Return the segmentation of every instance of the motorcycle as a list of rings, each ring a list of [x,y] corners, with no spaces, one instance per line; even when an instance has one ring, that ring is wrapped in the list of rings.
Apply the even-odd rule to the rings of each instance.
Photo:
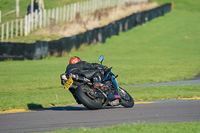
[[[112,71],[112,67],[105,72],[105,73],[101,70],[87,70],[83,71],[83,76],[78,75],[70,73],[61,74],[60,76],[61,78],[61,82],[65,82],[61,84],[63,84],[65,89],[70,91],[76,100],[78,104],[82,104],[89,109],[94,110],[99,109],[106,106],[116,106],[121,105],[127,108],[130,108],[134,106],[134,101],[130,94],[121,87],[120,86],[119,87],[116,79],[119,75],[115,75]],[[100,88],[95,88],[93,85],[92,80],[91,80],[95,73],[96,73],[99,72],[103,75],[102,78],[102,83],[106,84],[106,87]],[[104,57],[100,55],[99,62],[102,64]]]

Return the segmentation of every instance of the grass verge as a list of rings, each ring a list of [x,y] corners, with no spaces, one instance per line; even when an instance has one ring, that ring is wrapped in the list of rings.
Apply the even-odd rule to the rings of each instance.
[[[141,133],[147,133],[151,132],[156,133],[177,133],[199,133],[200,127],[200,122],[185,122],[181,123],[149,123],[151,124],[146,123],[142,123],[126,124],[118,125],[109,127],[93,128],[86,128],[70,129],[66,130],[68,129],[59,130],[51,132],[44,132],[47,133],[108,133],[106,132],[113,133],[136,133],[134,132]]]
[[[186,98],[199,97],[200,95],[200,85],[198,86],[186,85],[182,85],[180,86],[159,86],[143,87],[125,88],[134,98],[137,101],[143,101],[156,100],[171,99]]]

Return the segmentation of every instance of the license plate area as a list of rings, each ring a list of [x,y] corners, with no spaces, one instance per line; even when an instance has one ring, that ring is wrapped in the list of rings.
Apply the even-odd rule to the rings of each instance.
[[[72,84],[73,82],[73,80],[70,76],[69,79],[65,82],[64,86],[66,90],[68,90]]]

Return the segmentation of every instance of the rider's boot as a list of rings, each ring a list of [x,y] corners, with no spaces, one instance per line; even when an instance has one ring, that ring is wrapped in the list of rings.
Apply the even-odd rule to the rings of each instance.
[[[94,88],[105,89],[103,88],[109,87],[107,85],[102,83],[98,81],[99,82],[94,82],[93,85]]]

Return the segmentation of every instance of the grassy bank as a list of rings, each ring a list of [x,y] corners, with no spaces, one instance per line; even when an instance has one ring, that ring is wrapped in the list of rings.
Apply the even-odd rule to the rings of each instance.
[[[29,35],[25,37],[23,36],[11,39],[8,40],[11,42],[17,42],[34,43],[38,40],[42,41],[46,41],[57,40],[64,37],[68,37],[82,33],[87,32],[85,31],[91,30],[95,28],[102,27],[108,24],[121,19],[134,13],[139,12],[157,7],[159,5],[155,2],[151,2],[153,3],[143,4],[144,5],[139,4],[135,5],[135,4],[123,6],[118,6],[114,8],[108,8],[99,10],[92,14],[88,15],[84,15],[72,20],[73,21],[63,22],[56,25],[49,25],[51,26],[45,28],[39,29],[30,33]]]
[[[159,123],[150,124],[144,123],[126,124],[115,126],[99,128],[83,128],[75,129],[63,130],[59,130],[51,132],[52,133],[84,133],[105,133],[109,132],[110,133],[133,133],[137,132],[138,133],[147,133],[151,132],[156,133],[177,133],[199,133],[200,127],[200,122],[185,122],[183,123]]]
[[[97,62],[99,56],[104,55],[105,59],[103,63],[109,67],[113,66],[113,72],[119,75],[118,81],[120,85],[129,84],[137,84],[157,82],[181,80],[188,79],[193,77],[200,72],[200,31],[199,33],[200,27],[199,23],[200,21],[200,11],[194,7],[196,7],[200,2],[198,1],[189,1],[185,0],[181,1],[175,0],[175,10],[162,17],[157,18],[141,26],[135,28],[119,35],[120,36],[114,36],[107,40],[105,44],[88,46],[89,47],[83,47],[77,51],[73,51],[65,56],[66,57],[58,58],[50,57],[43,60],[10,61],[0,62],[0,110],[16,108],[27,108],[27,104],[31,103],[40,104],[44,106],[63,105],[73,103],[75,102],[67,92],[61,88],[59,75],[65,72],[65,68],[67,65],[70,57],[74,55],[80,56],[84,60],[91,62]],[[156,99],[173,98],[179,97],[181,92],[186,92],[180,97],[192,97],[197,95],[199,96],[198,86],[191,86],[187,87],[181,86],[177,86],[177,88],[184,88],[177,93],[171,91],[176,88],[171,89],[167,95],[163,96],[168,88],[158,87],[160,95],[156,97]],[[147,100],[147,97],[152,97],[155,88],[151,88],[149,93],[141,98],[138,94],[149,90],[144,90],[137,93],[132,92],[132,89],[128,89],[136,100]],[[189,8],[187,7],[188,3],[195,8]],[[169,93],[171,92],[175,93],[172,97]],[[188,90],[195,93],[187,93]]]

